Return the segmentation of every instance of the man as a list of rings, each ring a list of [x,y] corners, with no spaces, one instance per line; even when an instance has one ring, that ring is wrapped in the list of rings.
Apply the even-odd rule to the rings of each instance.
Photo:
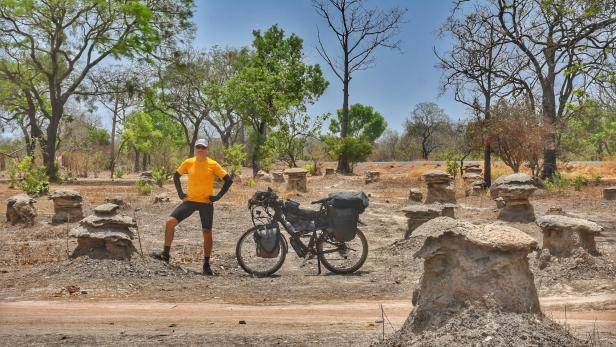
[[[166,222],[164,248],[162,252],[153,254],[154,258],[169,262],[171,245],[173,240],[176,226],[195,212],[199,211],[204,241],[204,252],[203,275],[213,275],[210,265],[210,258],[213,244],[212,231],[214,207],[213,203],[221,199],[228,190],[232,183],[232,179],[218,163],[212,159],[208,158],[208,145],[206,140],[200,139],[195,142],[195,156],[187,159],[181,164],[174,175],[174,182],[178,195],[182,202],[171,214]],[[213,184],[216,176],[224,181],[223,186],[217,195],[213,195]],[[180,181],[180,176],[188,173],[188,192],[184,194]]]

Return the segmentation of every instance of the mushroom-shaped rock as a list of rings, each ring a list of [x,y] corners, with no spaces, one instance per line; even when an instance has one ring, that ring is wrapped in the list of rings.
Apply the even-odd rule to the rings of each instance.
[[[272,176],[268,173],[262,170],[259,170],[256,175],[255,178],[258,180],[266,182],[271,182],[272,180]]]
[[[463,172],[466,174],[479,174],[479,176],[482,172],[482,168],[481,170],[480,164],[470,163],[466,163],[463,168]]]
[[[284,172],[288,177],[287,182],[287,186],[286,190],[289,191],[307,192],[307,176],[308,170],[301,168],[292,168],[284,171]]]
[[[131,217],[122,215],[115,214],[119,206],[107,203],[99,206],[94,209],[95,214],[88,216],[80,221],[78,226],[74,228],[69,232],[69,236],[74,237],[78,239],[78,245],[71,256],[75,257],[87,255],[93,258],[103,258],[126,259],[131,257],[135,249],[132,243],[134,236],[133,228],[137,227],[135,220]]]
[[[53,201],[54,205],[54,215],[52,218],[52,223],[76,222],[83,218],[83,213],[82,204],[83,198],[80,192],[72,190],[57,190],[49,194],[49,199]]]
[[[527,254],[537,248],[537,244],[535,240],[518,229],[498,224],[479,226],[446,217],[438,217],[425,223],[415,230],[412,237],[423,241],[423,245],[413,256],[424,259],[424,272],[421,278],[418,291],[413,294],[414,309],[405,323],[405,328],[417,332],[442,326],[452,315],[470,305],[481,309],[501,312],[534,313],[540,312],[538,297],[532,274],[529,268]]]
[[[452,176],[445,172],[439,170],[435,170],[423,174],[421,177],[427,183],[427,193],[425,202],[426,204],[435,203],[456,203],[455,189]]]
[[[415,202],[421,202],[423,199],[423,195],[420,189],[418,188],[411,188],[409,192],[409,196],[408,200]]]
[[[336,173],[334,168],[326,168],[325,171],[325,176],[328,176],[335,175],[335,173]]]
[[[534,210],[528,199],[531,194],[537,189],[535,181],[531,176],[521,173],[499,177],[490,189],[492,196],[500,197],[504,200],[505,206],[500,210],[498,219],[510,222],[531,222],[535,221]]]
[[[454,209],[455,205],[449,204],[430,204],[428,205],[412,205],[404,207],[401,211],[404,213],[407,218],[407,229],[403,238],[408,239],[419,226],[432,219],[443,216],[454,218]]]
[[[536,221],[542,231],[543,237],[543,250],[549,250],[551,256],[564,257],[568,257],[572,255],[577,248],[581,248],[593,255],[599,254],[596,248],[595,236],[597,236],[603,231],[603,227],[594,222],[578,218],[575,218],[562,215],[544,215]]]
[[[18,223],[29,225],[33,225],[37,214],[36,208],[33,204],[37,201],[35,199],[25,194],[20,194],[8,198],[6,201],[6,215],[7,221],[14,225]]]
[[[614,187],[608,187],[603,189],[603,198],[606,200],[616,200],[616,186],[612,186]]]

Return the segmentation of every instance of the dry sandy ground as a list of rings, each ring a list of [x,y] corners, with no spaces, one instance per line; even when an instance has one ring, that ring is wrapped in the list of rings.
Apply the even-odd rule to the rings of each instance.
[[[362,190],[370,194],[371,204],[361,219],[369,225],[362,228],[368,238],[370,249],[368,260],[359,272],[350,276],[317,275],[315,262],[301,268],[301,261],[290,252],[283,268],[273,278],[251,278],[239,268],[234,256],[235,241],[251,224],[245,202],[255,189],[267,186],[247,187],[245,181],[234,185],[228,195],[216,205],[213,265],[218,276],[205,278],[198,273],[202,256],[198,217],[193,216],[179,226],[173,246],[171,266],[138,255],[128,262],[67,258],[77,243],[64,237],[71,225],[48,225],[53,209],[51,202],[43,198],[38,199],[39,217],[35,227],[27,228],[0,223],[0,345],[197,345],[206,343],[220,345],[366,345],[379,340],[383,333],[380,304],[384,306],[386,337],[401,326],[409,312],[412,289],[422,272],[421,262],[411,256],[421,246],[410,241],[400,241],[407,223],[399,209],[405,205],[409,188],[421,187],[416,175],[437,166],[392,163],[357,167],[359,172],[376,169],[383,172],[381,182],[365,186],[362,177],[310,177],[308,194],[291,195],[303,204],[336,190]],[[600,196],[603,185],[589,186],[581,192],[570,191],[541,194],[532,198],[537,216],[556,205],[567,211],[598,222],[607,229],[598,240],[598,248],[604,255],[589,262],[556,262],[540,271],[532,254],[530,258],[544,313],[567,326],[582,339],[592,332],[599,333],[604,345],[616,340],[616,203],[601,201]],[[154,192],[169,192],[173,203],[153,206],[151,197],[139,197],[131,186],[105,186],[75,185],[51,187],[76,189],[85,195],[85,214],[109,196],[120,195],[132,206],[122,212],[132,216],[135,208],[142,208],[136,213],[144,254],[162,248],[162,224],[177,202],[171,184]],[[476,223],[492,222],[497,214],[489,197],[465,198],[460,186],[456,217]],[[540,240],[540,233],[534,224],[515,225]],[[18,193],[0,184],[0,209],[6,197]]]

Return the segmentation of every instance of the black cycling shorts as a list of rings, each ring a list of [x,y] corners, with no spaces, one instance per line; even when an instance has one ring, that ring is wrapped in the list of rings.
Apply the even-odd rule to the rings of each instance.
[[[179,223],[191,215],[196,211],[200,211],[199,212],[202,228],[211,230],[213,223],[213,215],[214,209],[213,204],[209,203],[204,203],[189,201],[184,201],[171,213],[171,217],[175,218]]]

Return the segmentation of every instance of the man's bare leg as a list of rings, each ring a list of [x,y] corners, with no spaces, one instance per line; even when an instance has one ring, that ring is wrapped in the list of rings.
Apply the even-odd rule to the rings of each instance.
[[[165,229],[165,237],[164,246],[166,247],[170,247],[172,243],[174,238],[175,228],[179,223],[174,217],[169,217],[166,222]]]

